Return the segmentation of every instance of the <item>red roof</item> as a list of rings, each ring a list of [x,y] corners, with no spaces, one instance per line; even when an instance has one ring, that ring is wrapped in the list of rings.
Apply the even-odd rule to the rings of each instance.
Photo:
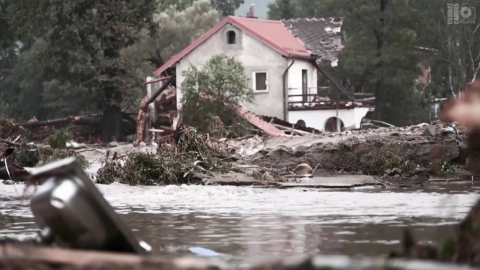
[[[229,22],[277,51],[286,57],[295,56],[300,56],[307,57],[312,54],[306,49],[305,45],[288,30],[281,21],[265,20],[250,18],[228,16],[226,17],[180,52],[168,60],[165,64],[155,71],[155,76],[158,76],[169,67],[173,65],[205,41],[225,25]]]

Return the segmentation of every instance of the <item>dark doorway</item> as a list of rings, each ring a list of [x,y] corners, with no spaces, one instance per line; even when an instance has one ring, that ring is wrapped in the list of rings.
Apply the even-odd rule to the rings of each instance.
[[[340,132],[345,127],[343,122],[340,118],[336,117],[332,117],[328,118],[325,124],[324,130],[328,132]]]
[[[305,70],[302,70],[302,88],[303,102],[308,102],[308,85],[307,70],[303,69]]]

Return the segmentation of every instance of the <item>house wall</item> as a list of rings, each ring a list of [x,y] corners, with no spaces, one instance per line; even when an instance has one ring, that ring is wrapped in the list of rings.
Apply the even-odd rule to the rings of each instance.
[[[289,117],[288,121],[291,123],[295,123],[299,120],[305,121],[306,126],[317,129],[323,131],[325,130],[325,125],[328,119],[332,117],[337,117],[343,122],[345,127],[355,126],[355,128],[360,128],[361,121],[364,116],[368,113],[369,108],[357,107],[358,108],[346,109],[339,109],[337,114],[337,109],[325,110],[303,110],[289,111]]]
[[[245,70],[250,82],[250,87],[253,87],[252,76],[255,71],[268,71],[268,92],[262,93],[255,93],[255,102],[252,104],[243,104],[251,111],[258,114],[277,117],[283,119],[284,117],[284,106],[283,83],[282,76],[288,65],[287,60],[279,53],[233,25],[228,24],[180,60],[176,67],[177,79],[177,105],[180,110],[181,106],[180,101],[182,97],[182,92],[181,85],[184,79],[183,72],[187,70],[191,65],[198,66],[203,66],[213,55],[224,54],[234,57],[243,63]],[[236,32],[237,44],[227,44],[227,33],[230,29]]]
[[[315,68],[312,64],[305,60],[295,59],[296,60],[289,59],[289,65],[293,61],[295,62],[288,71],[288,79],[287,83],[288,87],[288,95],[302,95],[302,70],[307,70],[307,85],[309,89],[309,94],[317,94],[317,72]],[[302,101],[302,97],[290,97],[288,101]]]

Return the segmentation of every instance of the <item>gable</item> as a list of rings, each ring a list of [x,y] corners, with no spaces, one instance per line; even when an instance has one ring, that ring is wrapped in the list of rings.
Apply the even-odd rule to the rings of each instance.
[[[164,71],[178,62],[182,58],[191,52],[197,47],[208,40],[212,36],[216,34],[227,25],[233,25],[285,56],[288,57],[296,56],[309,57],[310,53],[303,44],[289,31],[285,27],[281,21],[274,21],[228,16],[208,31],[193,42],[179,53],[170,59],[161,67],[155,71],[155,75],[158,76]]]

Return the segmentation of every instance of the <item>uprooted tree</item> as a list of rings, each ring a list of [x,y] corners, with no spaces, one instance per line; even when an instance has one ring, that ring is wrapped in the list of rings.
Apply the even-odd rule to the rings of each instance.
[[[224,55],[215,55],[205,64],[203,68],[191,67],[183,74],[185,79],[182,83],[182,104],[181,113],[185,124],[196,128],[202,132],[208,133],[214,136],[231,137],[244,135],[248,130],[248,125],[246,121],[237,114],[236,105],[243,105],[254,102],[253,94],[248,85],[248,80],[243,65],[234,58]]]

